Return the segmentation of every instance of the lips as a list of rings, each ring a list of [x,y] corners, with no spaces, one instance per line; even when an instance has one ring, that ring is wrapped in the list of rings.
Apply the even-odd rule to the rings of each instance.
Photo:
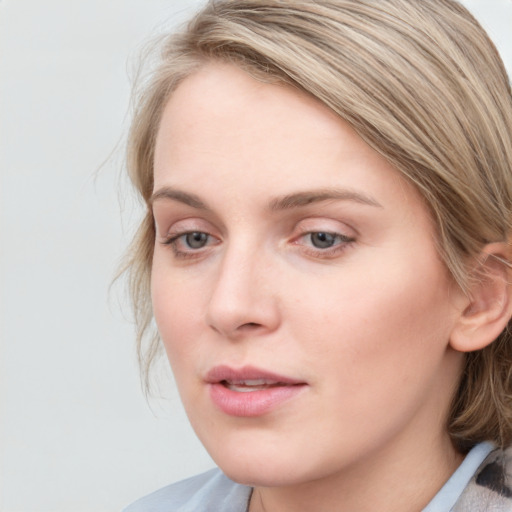
[[[205,380],[209,387],[211,400],[220,410],[229,415],[250,417],[263,415],[273,410],[299,394],[307,386],[305,382],[249,366],[238,369],[231,368],[226,366],[218,366],[210,370],[206,376]]]

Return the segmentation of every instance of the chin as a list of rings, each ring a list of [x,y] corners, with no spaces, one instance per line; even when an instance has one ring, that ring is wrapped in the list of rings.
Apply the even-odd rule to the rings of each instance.
[[[284,487],[296,485],[302,482],[309,481],[308,477],[304,475],[299,475],[292,472],[290,466],[282,466],[276,467],[275,463],[270,463],[262,467],[250,461],[247,463],[237,463],[225,465],[218,465],[226,476],[237,483],[253,487]]]
[[[286,457],[282,446],[278,448],[275,443],[268,444],[256,439],[244,442],[236,442],[233,438],[221,442],[205,443],[205,447],[214,461],[227,477],[236,482],[245,485],[270,487],[284,485],[289,485],[294,478],[294,469],[300,469],[301,465],[295,460],[290,460]]]
[[[332,472],[335,461],[329,461],[329,456],[324,457],[323,462],[314,460],[314,454],[308,454],[300,447],[289,451],[283,446],[277,446],[273,443],[266,445],[254,442],[251,444],[244,444],[239,447],[220,445],[222,449],[210,451],[212,458],[227,477],[238,483],[254,487],[287,487],[301,484],[322,478]]]

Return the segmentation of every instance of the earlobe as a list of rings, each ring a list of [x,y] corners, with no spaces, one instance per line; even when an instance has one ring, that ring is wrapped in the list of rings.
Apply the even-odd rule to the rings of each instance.
[[[461,311],[458,321],[452,332],[450,344],[453,349],[462,352],[469,352],[482,349],[493,342],[506,327],[512,314],[512,303],[510,275],[511,265],[508,259],[508,245],[504,243],[493,243],[485,246],[479,258],[474,273],[473,281],[470,285],[469,294],[466,307]]]

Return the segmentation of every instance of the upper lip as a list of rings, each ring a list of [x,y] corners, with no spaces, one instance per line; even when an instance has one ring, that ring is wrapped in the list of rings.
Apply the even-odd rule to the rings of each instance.
[[[237,383],[252,380],[263,380],[269,383],[290,385],[305,384],[305,382],[300,380],[277,374],[276,373],[250,366],[246,366],[239,368],[234,368],[224,365],[223,365],[213,367],[206,375],[205,380],[208,383],[213,384],[222,382]]]

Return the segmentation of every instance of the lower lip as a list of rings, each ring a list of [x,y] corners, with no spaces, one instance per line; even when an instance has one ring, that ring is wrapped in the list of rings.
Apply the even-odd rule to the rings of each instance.
[[[275,409],[285,402],[296,396],[303,391],[306,385],[288,385],[272,387],[261,390],[245,392],[239,392],[231,390],[220,383],[214,383],[209,385],[211,398],[214,404],[225,413],[232,416],[245,417],[253,417],[263,415]]]

